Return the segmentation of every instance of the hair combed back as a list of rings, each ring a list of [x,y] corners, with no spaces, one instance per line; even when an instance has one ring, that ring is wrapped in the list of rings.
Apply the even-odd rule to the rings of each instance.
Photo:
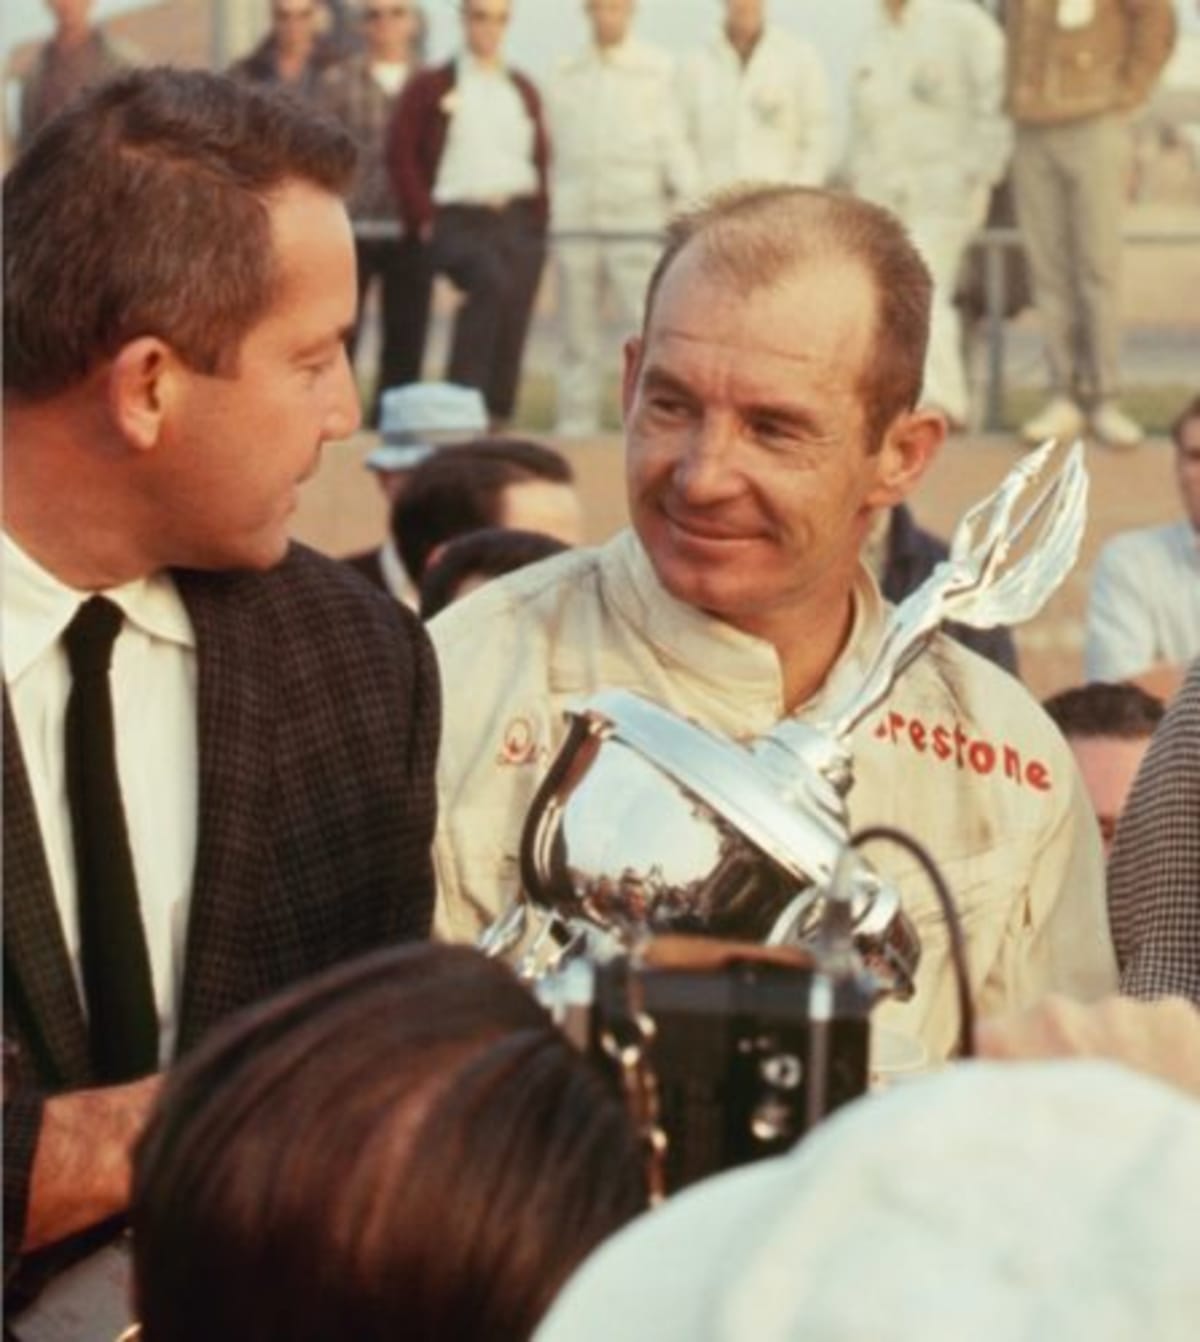
[[[673,262],[686,248],[700,247],[708,273],[745,293],[772,284],[799,266],[841,257],[860,263],[870,278],[876,299],[876,325],[872,351],[861,389],[865,403],[869,447],[875,449],[894,416],[915,406],[920,397],[931,310],[932,279],[925,264],[898,219],[883,208],[847,194],[791,185],[742,184],[717,192],[699,206],[675,217],[668,226],[665,246],[648,285],[643,325],[648,329],[657,292]]]
[[[135,1154],[132,1205],[135,1286],[145,1342],[323,1342],[336,1337],[362,1342],[472,1338],[501,1342],[528,1337],[568,1275],[596,1244],[645,1207],[646,1193],[638,1138],[618,1096],[506,967],[464,947],[424,944],[387,949],[332,970],[230,1020],[173,1071]]]
[[[340,195],[350,186],[357,154],[347,133],[285,93],[248,86],[219,75],[159,67],[125,73],[84,93],[36,137],[5,179],[4,208],[4,389],[30,399],[49,397],[74,385],[131,339],[151,334],[165,340],[187,364],[207,374],[232,370],[242,338],[273,300],[276,280],[268,206],[273,191],[298,180]]]

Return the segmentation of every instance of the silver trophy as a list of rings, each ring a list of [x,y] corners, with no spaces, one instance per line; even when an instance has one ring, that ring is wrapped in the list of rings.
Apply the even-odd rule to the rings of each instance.
[[[861,685],[820,722],[787,719],[749,745],[732,741],[629,691],[600,691],[568,715],[570,730],[528,813],[521,844],[522,897],[485,934],[481,944],[491,954],[505,954],[523,941],[522,972],[534,977],[581,951],[596,959],[633,950],[650,937],[672,932],[780,945],[813,945],[834,904],[853,929],[854,945],[884,992],[902,998],[911,995],[921,945],[896,891],[851,847],[846,798],[854,778],[849,734],[885,697],[945,619],[981,628],[1032,618],[1062,581],[1077,557],[1085,521],[1087,480],[1080,443],[1060,452],[1052,442],[1023,458],[996,491],[968,512],[955,530],[948,558],[893,612]]]

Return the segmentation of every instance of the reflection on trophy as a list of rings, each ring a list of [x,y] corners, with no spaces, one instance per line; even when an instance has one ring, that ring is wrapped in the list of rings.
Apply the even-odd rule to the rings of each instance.
[[[533,977],[582,952],[595,959],[631,951],[655,935],[684,933],[783,946],[812,947],[837,904],[858,953],[876,976],[880,995],[910,996],[920,952],[919,940],[896,892],[852,845],[845,800],[854,780],[849,734],[877,706],[947,618],[978,627],[1018,623],[1036,614],[1075,561],[1084,525],[1087,484],[1080,443],[1063,452],[1050,443],[1023,458],[994,493],[968,511],[954,532],[949,557],[892,613],[863,683],[820,722],[788,719],[750,744],[731,741],[629,691],[596,693],[570,714],[570,730],[531,807],[522,838],[522,899],[485,934],[482,944],[492,954],[504,954],[524,942],[523,971]]]

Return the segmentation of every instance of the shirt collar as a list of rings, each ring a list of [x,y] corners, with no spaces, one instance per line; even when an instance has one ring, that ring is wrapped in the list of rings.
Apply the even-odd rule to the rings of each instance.
[[[653,630],[653,640],[660,651],[706,681],[741,684],[748,693],[773,695],[782,713],[784,679],[774,646],[673,597],[660,583],[648,555],[632,529],[627,529],[610,543],[610,594],[614,604],[638,629]],[[865,567],[860,564],[852,593],[853,620],[844,648],[832,665],[821,688],[797,711],[805,716],[826,714],[860,686],[881,635],[885,605],[876,583]]]
[[[39,564],[5,532],[3,539],[4,573],[4,656],[7,678],[15,680],[60,638],[81,603],[96,593],[70,588]],[[195,633],[182,600],[169,573],[162,572],[102,592],[120,607],[128,620],[152,638],[195,649]]]

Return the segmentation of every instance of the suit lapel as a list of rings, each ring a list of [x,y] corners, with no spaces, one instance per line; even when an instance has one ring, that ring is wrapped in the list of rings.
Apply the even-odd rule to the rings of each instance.
[[[3,830],[4,836],[3,919],[6,1010],[11,1011],[40,1080],[48,1086],[75,1086],[86,1084],[92,1077],[86,1026],[57,909],[31,791],[8,697],[4,695]]]
[[[251,929],[271,891],[270,821],[271,811],[273,715],[271,705],[273,680],[272,637],[253,598],[254,583],[237,575],[180,573],[175,576],[197,635],[199,786],[197,853],[189,918],[178,1047],[187,1048],[215,1018],[255,995],[261,967],[255,958]]]

